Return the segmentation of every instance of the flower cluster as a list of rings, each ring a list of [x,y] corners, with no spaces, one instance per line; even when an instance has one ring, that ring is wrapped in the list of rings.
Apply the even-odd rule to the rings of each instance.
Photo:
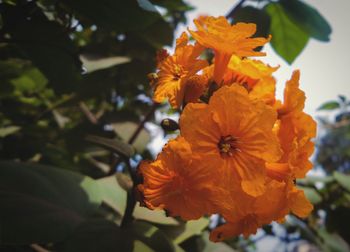
[[[185,220],[197,219],[204,215],[221,214],[227,222],[212,231],[210,237],[213,242],[242,234],[246,236],[255,233],[258,228],[273,221],[282,222],[287,214],[292,213],[302,218],[307,216],[314,209],[302,191],[295,186],[295,180],[303,177],[312,167],[309,158],[313,151],[314,145],[312,141],[316,133],[316,122],[304,112],[305,93],[299,89],[299,71],[295,71],[285,87],[283,102],[275,99],[275,80],[271,74],[278,69],[248,57],[265,55],[253,49],[267,43],[270,38],[251,38],[257,27],[253,24],[239,23],[231,26],[224,17],[203,17],[194,21],[198,31],[188,31],[196,41],[194,45],[189,44],[188,35],[184,32],[177,41],[174,54],[170,55],[164,51],[158,53],[158,72],[150,75],[151,84],[154,89],[154,102],[162,102],[167,99],[173,108],[182,109],[180,120],[180,135],[176,139],[170,140],[154,162],[143,161],[138,168],[143,181],[137,188],[141,196],[140,202],[150,209],[165,209],[170,216],[179,216]],[[199,57],[205,49],[213,50],[214,56],[212,65]]]

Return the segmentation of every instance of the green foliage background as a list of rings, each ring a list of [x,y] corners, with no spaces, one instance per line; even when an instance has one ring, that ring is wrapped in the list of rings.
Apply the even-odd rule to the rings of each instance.
[[[81,0],[2,0],[0,4],[0,234],[0,251],[92,251],[251,251],[255,249],[256,239],[237,238],[227,242],[215,244],[208,241],[209,219],[204,217],[200,220],[187,222],[165,216],[163,212],[151,211],[137,205],[133,213],[133,222],[123,226],[122,219],[132,191],[132,181],[127,171],[133,172],[141,159],[152,158],[146,144],[152,139],[143,126],[146,121],[155,122],[154,115],[155,110],[168,111],[166,105],[153,105],[147,75],[155,70],[155,56],[157,51],[165,46],[171,46],[174,40],[174,31],[179,23],[186,23],[185,13],[193,8],[182,0],[103,0],[99,1]],[[324,122],[326,130],[318,146],[317,159],[320,168],[326,172],[326,176],[321,178],[308,178],[299,182],[318,211],[305,221],[290,217],[284,227],[282,236],[269,225],[264,228],[263,237],[274,237],[284,243],[297,247],[304,241],[325,251],[349,251],[350,231],[347,222],[350,204],[350,176],[342,173],[349,173],[349,102],[342,95],[339,100],[326,103],[320,109],[339,109],[335,122]],[[280,56],[291,64],[311,38],[327,42],[332,31],[326,20],[311,6],[299,0],[259,1],[243,1],[238,2],[226,16],[233,22],[253,22],[258,24],[257,36],[273,35],[271,45]]]

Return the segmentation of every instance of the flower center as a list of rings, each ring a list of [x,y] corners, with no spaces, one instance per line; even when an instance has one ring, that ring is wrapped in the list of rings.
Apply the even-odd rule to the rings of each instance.
[[[181,77],[183,73],[183,70],[181,66],[177,64],[175,66],[174,64],[173,74],[174,78],[173,76],[173,80],[179,80]]]
[[[240,151],[240,149],[238,147],[238,139],[235,137],[231,135],[226,135],[228,136],[223,136],[221,137],[219,142],[218,145],[219,150],[222,157],[231,157],[235,151]]]

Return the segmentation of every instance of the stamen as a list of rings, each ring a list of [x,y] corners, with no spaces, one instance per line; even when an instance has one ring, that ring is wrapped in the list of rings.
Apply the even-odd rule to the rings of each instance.
[[[238,152],[242,151],[238,148],[238,140],[237,138],[232,136],[233,135],[227,135],[229,136],[224,136],[220,138],[220,140],[218,144],[218,146],[220,153],[223,157],[232,157],[234,153],[234,152],[238,151]]]
[[[182,66],[176,65],[174,65],[174,73],[173,73],[174,75],[173,80],[179,80],[181,77],[183,71],[181,67]]]

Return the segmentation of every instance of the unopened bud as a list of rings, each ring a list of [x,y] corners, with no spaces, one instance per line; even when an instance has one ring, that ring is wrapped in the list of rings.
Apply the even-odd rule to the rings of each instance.
[[[177,122],[171,119],[167,118],[165,119],[163,119],[161,123],[161,127],[166,131],[174,131],[180,128],[179,127],[179,126]]]
[[[147,76],[147,77],[149,81],[151,86],[153,87],[156,83],[158,79],[158,77],[157,73],[149,73]]]

